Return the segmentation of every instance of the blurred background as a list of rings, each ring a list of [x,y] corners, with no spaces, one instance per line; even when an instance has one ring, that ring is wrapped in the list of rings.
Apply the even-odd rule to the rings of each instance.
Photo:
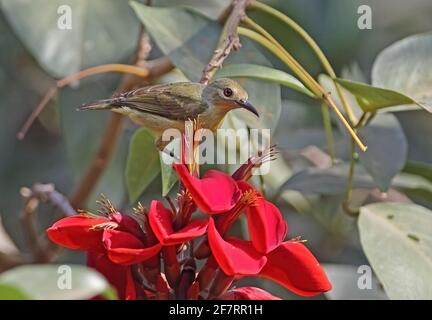
[[[60,43],[55,32],[47,29],[44,35],[24,34],[14,19],[33,21],[46,19],[47,6],[57,6],[68,1],[41,1],[36,13],[21,0],[15,2],[23,5],[19,14],[11,11],[7,1],[1,1],[0,22],[0,212],[2,224],[20,251],[29,254],[19,217],[24,206],[20,191],[23,186],[31,187],[35,183],[53,183],[58,191],[65,195],[71,194],[87,168],[97,149],[103,130],[109,117],[108,113],[79,113],[74,110],[83,103],[111,96],[122,76],[110,74],[97,75],[80,81],[61,90],[42,113],[23,140],[17,140],[17,133],[33,109],[54,83],[54,78],[62,77],[87,67],[110,62],[130,64],[139,30],[139,21],[125,1],[122,10],[115,11],[123,18],[106,21],[105,12],[86,17],[81,26],[83,39],[69,38]],[[372,65],[378,53],[394,42],[408,36],[432,30],[432,2],[428,0],[392,0],[356,1],[332,0],[275,0],[265,2],[287,14],[307,30],[322,48],[339,75],[370,83]],[[368,263],[360,246],[355,220],[341,211],[342,195],[318,195],[308,198],[313,207],[307,210],[279,199],[278,203],[286,216],[290,227],[289,236],[302,235],[321,263],[328,264],[329,275],[339,284],[329,298],[387,298],[379,286],[367,292],[354,291],[352,283],[357,279],[357,266]],[[305,159],[300,156],[309,147],[326,148],[319,104],[288,89],[281,88],[282,106],[273,141],[278,144],[291,175],[305,168]],[[120,209],[130,210],[125,181],[125,171],[129,140],[136,127],[128,122],[125,126],[121,140],[108,167],[89,200],[85,209],[95,210],[96,200],[102,192]],[[425,112],[403,111],[395,113],[408,142],[408,160],[426,163],[432,163],[432,116]],[[322,71],[314,56],[297,35],[275,20],[259,14],[250,14],[254,19],[274,34],[289,51],[301,61],[317,77]],[[79,45],[81,49],[68,51],[75,58],[56,56],[55,63],[43,65],[35,52],[44,53],[46,57],[60,46],[67,48]],[[372,8],[373,25],[371,30],[361,30],[357,27],[358,7],[365,4]],[[37,229],[43,230],[61,215],[47,205],[38,210]],[[150,199],[160,197],[161,181],[156,178],[140,198],[146,204]],[[58,261],[84,262],[84,254],[62,251]],[[264,281],[264,287],[285,298],[295,298],[282,288]],[[415,193],[408,196],[431,208],[431,200]],[[371,197],[375,200],[380,197],[379,191],[372,195],[369,191],[355,195],[362,199]],[[269,54],[264,53],[276,68],[287,69]],[[346,148],[341,147],[337,154],[342,159],[347,159]],[[174,1],[154,1],[154,6],[172,4]],[[151,54],[151,59],[161,55],[157,45]],[[195,1],[197,6],[204,6],[205,1]],[[96,33],[102,24],[106,31]],[[248,284],[259,280],[245,280]]]

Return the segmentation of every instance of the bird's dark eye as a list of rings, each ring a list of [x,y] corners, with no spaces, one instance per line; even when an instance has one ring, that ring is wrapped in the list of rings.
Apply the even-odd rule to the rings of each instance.
[[[229,88],[226,88],[223,90],[224,96],[228,97],[231,97],[233,94],[233,90]]]

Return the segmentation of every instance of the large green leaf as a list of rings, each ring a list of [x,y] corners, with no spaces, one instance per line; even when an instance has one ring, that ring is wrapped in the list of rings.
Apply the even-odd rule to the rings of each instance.
[[[403,94],[393,90],[373,86],[363,83],[342,79],[334,79],[336,81],[355,96],[358,103],[364,112],[374,112],[380,109],[396,106],[405,105],[411,105],[421,107],[432,113],[432,107],[425,103],[421,103]]]
[[[144,128],[142,128],[137,130],[131,139],[126,170],[126,180],[130,202],[135,202],[160,172],[160,166],[159,153],[155,146],[154,137]]]
[[[204,1],[190,0],[156,0],[152,2],[156,6],[182,6],[187,7],[199,12],[212,20],[216,20],[224,11],[230,4],[232,0],[208,0]]]
[[[87,67],[107,63],[118,62],[128,57],[133,51],[137,40],[139,29],[139,22],[128,5],[128,1],[110,0],[36,0],[30,1],[0,0],[1,6],[8,20],[25,45],[43,68],[55,77],[62,77]],[[72,28],[64,30],[58,27],[58,21],[62,14],[57,12],[60,6],[70,6],[72,15]]]
[[[359,159],[366,169],[371,175],[378,186],[382,191],[386,191],[389,187],[393,178],[404,166],[406,161],[408,145],[403,131],[396,117],[391,114],[378,114],[369,125],[359,130],[360,136],[366,141],[368,148],[366,152],[359,152]]]
[[[342,163],[326,169],[310,168],[303,170],[293,175],[282,185],[281,189],[294,190],[305,193],[312,193],[328,195],[336,195],[346,192],[348,173],[348,164]],[[421,190],[432,196],[432,183],[423,177],[412,174],[400,173],[393,180],[391,186],[398,189],[407,190]],[[353,182],[353,189],[370,189],[378,187],[376,183],[366,171],[363,166],[357,165],[355,171]]]
[[[432,33],[424,33],[411,36],[396,42],[384,50],[377,56],[372,69],[372,83],[373,85],[398,91],[428,105],[432,105],[432,58],[431,54],[432,48]]]
[[[345,192],[347,187],[348,171],[348,167],[345,163],[340,165],[336,165],[328,169],[310,168],[299,172],[295,174],[283,184],[282,189],[296,190],[297,191],[307,193],[315,193],[329,195],[336,195]],[[354,175],[353,188],[363,188],[367,189],[374,188],[375,185],[371,177],[363,172],[358,172],[361,170],[356,170],[356,174]]]
[[[236,78],[250,78],[272,82],[283,85],[302,93],[308,95],[306,96],[314,97],[313,93],[304,86],[298,79],[291,75],[283,71],[269,67],[259,65],[249,64],[231,64],[224,67],[217,72],[215,76],[217,78],[227,77]]]
[[[432,239],[430,233],[432,229],[432,212],[424,207],[412,204],[380,203],[361,207],[358,223],[362,247],[371,265],[389,297],[393,299],[432,299]]]
[[[111,288],[102,275],[84,266],[78,265],[28,265],[15,268],[0,274],[0,286],[9,286],[9,294],[21,293],[22,297],[16,296],[16,298],[25,298],[39,300],[66,300],[87,299],[110,292]],[[16,288],[13,293],[11,288]]]

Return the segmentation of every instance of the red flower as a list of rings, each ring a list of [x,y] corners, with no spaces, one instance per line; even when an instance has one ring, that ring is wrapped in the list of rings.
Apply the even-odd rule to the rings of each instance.
[[[257,275],[266,263],[267,258],[255,250],[250,241],[248,241],[232,238],[225,241],[216,229],[213,219],[210,219],[208,230],[208,237],[210,246],[213,254],[224,273],[230,276],[241,275]]]
[[[225,300],[281,300],[281,298],[274,296],[268,292],[262,289],[254,287],[239,287],[241,288],[237,288],[227,291],[225,294],[220,297],[220,299]]]
[[[129,216],[118,213],[114,213],[106,217],[96,217],[84,215],[78,215],[64,218],[58,221],[51,227],[47,231],[48,236],[53,242],[70,249],[87,251],[93,253],[105,253],[112,262],[127,265],[144,261],[154,256],[160,251],[161,247],[160,242],[151,246],[146,246],[141,228],[137,222]]]
[[[191,175],[187,168],[184,164],[173,164],[176,170],[180,179],[191,195],[195,203],[202,212],[209,214],[216,214],[228,211],[234,207],[240,197],[240,193],[236,184],[232,177],[222,172],[215,170],[210,170],[200,179]]]
[[[332,287],[323,269],[313,255],[302,242],[295,241],[287,241],[282,244],[276,249],[266,256],[268,260],[259,275],[265,278],[270,279],[299,295],[306,296],[313,296],[330,290]]]
[[[208,220],[192,220],[188,222],[186,226],[176,231],[173,228],[174,223],[173,218],[173,212],[165,207],[160,201],[152,201],[149,213],[149,223],[155,235],[162,245],[168,246],[171,245],[180,244],[186,242],[203,235],[206,231],[208,223]]]
[[[107,280],[117,291],[118,295],[120,299],[132,300],[136,299],[136,292],[135,285],[134,281],[132,277],[131,268],[128,266],[123,266],[115,264],[108,259],[105,254],[95,253],[88,253],[87,258],[87,265],[90,267],[95,269],[103,275]]]

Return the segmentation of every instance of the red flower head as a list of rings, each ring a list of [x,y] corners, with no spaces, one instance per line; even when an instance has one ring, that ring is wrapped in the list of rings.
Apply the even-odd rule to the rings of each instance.
[[[128,299],[142,298],[153,299],[189,298],[194,299],[280,299],[263,290],[255,287],[230,288],[233,282],[244,276],[256,276],[272,280],[300,295],[311,296],[330,290],[331,286],[323,270],[315,258],[302,242],[295,240],[285,241],[288,226],[278,208],[246,181],[251,175],[251,171],[265,160],[274,158],[274,149],[267,153],[251,159],[231,176],[216,170],[210,170],[201,178],[189,172],[188,167],[182,163],[173,165],[183,185],[175,202],[168,198],[169,207],[156,200],[152,201],[148,211],[140,205],[136,212],[140,217],[138,221],[129,216],[118,213],[108,201],[104,200],[105,216],[82,214],[61,219],[46,231],[53,242],[71,249],[88,251],[88,265],[96,268],[117,288],[121,298]],[[246,217],[249,239],[244,239],[229,236],[230,228],[243,213]],[[191,218],[197,208],[205,214],[203,219]],[[208,259],[197,274],[197,259]],[[201,243],[194,251],[194,242],[200,237]]]
[[[116,212],[112,212],[106,217],[101,217],[82,214],[64,218],[58,221],[51,227],[47,231],[48,236],[53,242],[70,249],[87,251],[93,253],[105,253],[112,262],[119,264],[128,265],[144,261],[156,255],[161,250],[161,244],[157,243],[152,245],[147,245],[139,224],[131,217]]]

